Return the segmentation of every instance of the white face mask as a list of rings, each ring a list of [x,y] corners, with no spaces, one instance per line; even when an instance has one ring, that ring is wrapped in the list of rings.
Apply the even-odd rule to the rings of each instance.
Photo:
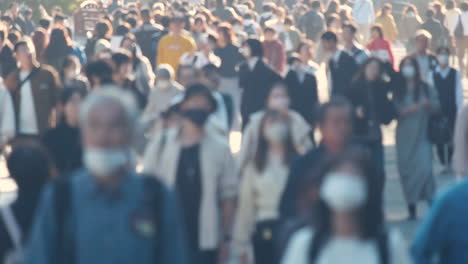
[[[104,177],[112,176],[112,174],[126,165],[130,162],[130,154],[128,149],[122,148],[105,149],[103,148],[86,148],[84,151],[84,155],[83,160],[85,167],[91,171],[94,175]]]
[[[266,128],[265,132],[264,132],[266,139],[272,142],[279,143],[284,141],[288,135],[288,129],[287,125],[280,123],[275,123]]]
[[[415,68],[412,66],[403,66],[401,70],[402,73],[405,78],[408,79],[414,78],[414,77],[416,73]]]
[[[166,90],[170,87],[171,83],[169,80],[159,80],[157,83],[159,88],[162,90]]]
[[[286,97],[282,97],[278,96],[271,99],[269,106],[270,109],[278,110],[280,111],[287,110],[289,107],[290,100]]]
[[[250,58],[251,54],[251,52],[250,48],[246,47],[244,47],[240,49],[240,53],[246,58]]]
[[[320,195],[321,197],[332,210],[343,212],[350,212],[363,206],[367,198],[367,187],[365,181],[360,177],[340,172],[333,172],[326,176],[321,188]]]
[[[439,55],[437,57],[438,61],[440,64],[445,66],[449,64],[449,56],[444,54]]]

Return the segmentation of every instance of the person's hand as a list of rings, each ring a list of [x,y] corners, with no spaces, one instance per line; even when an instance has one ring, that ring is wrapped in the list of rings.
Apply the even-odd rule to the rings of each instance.
[[[227,264],[229,259],[230,251],[230,243],[228,242],[223,242],[219,250],[218,264]]]

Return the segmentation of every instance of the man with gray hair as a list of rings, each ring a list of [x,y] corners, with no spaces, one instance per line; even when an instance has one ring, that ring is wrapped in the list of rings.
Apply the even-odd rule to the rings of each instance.
[[[28,248],[25,255],[26,263],[42,264],[51,263],[74,263],[78,264],[111,263],[149,263],[186,264],[186,251],[177,204],[172,193],[152,177],[143,177],[134,171],[131,155],[130,147],[135,131],[138,109],[132,95],[115,87],[94,92],[87,97],[80,110],[80,121],[82,133],[84,168],[73,173],[48,186],[45,190],[40,201]]]

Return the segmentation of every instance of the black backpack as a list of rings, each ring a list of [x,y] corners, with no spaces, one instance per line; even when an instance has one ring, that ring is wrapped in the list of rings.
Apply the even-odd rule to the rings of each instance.
[[[319,232],[313,237],[309,253],[309,263],[314,264],[319,256],[320,251],[326,243],[329,237],[324,232]],[[375,241],[377,245],[380,263],[381,264],[389,264],[390,262],[388,240],[388,234],[386,230],[382,230]]]
[[[69,219],[71,207],[70,208],[72,194],[71,189],[70,177],[66,177],[57,181],[54,186],[54,208],[57,226],[56,238],[57,246],[55,249],[57,253],[56,258],[53,263],[58,264],[63,263],[72,264],[76,263],[75,241],[73,235],[73,230],[66,230],[66,224]],[[162,224],[163,196],[163,185],[156,180],[152,177],[154,176],[144,175],[144,198],[143,202],[148,206],[151,206],[154,210],[155,223],[158,225]],[[160,249],[163,242],[161,235],[155,235],[155,256],[160,256]],[[160,226],[156,226],[156,230],[162,230]]]

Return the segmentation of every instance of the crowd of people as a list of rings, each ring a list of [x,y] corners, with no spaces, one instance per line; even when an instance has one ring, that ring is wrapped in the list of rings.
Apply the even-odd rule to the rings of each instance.
[[[75,35],[73,20],[58,7],[48,10],[41,6],[36,10],[15,2],[6,10],[0,10],[0,144],[11,178],[17,182],[16,201],[0,204],[0,263],[148,263],[195,264],[226,263],[287,264],[318,263],[325,264],[356,263],[467,263],[468,183],[464,178],[468,171],[468,107],[464,107],[463,79],[468,73],[464,60],[468,44],[468,3],[452,0],[407,4],[400,15],[388,1],[350,0],[259,1],[253,0],[182,1],[172,0],[121,3],[115,0],[100,4],[103,16],[86,36]],[[423,201],[431,207],[410,248],[398,230],[389,229],[383,212],[386,169],[382,127],[396,122],[395,144],[397,169],[411,221],[418,219],[417,206]],[[444,166],[444,173],[455,174],[459,182],[437,197],[433,149]],[[233,136],[242,133],[242,142],[237,150],[232,146]],[[393,52],[396,45],[407,51],[401,61]],[[327,78],[318,77],[324,70]]]

